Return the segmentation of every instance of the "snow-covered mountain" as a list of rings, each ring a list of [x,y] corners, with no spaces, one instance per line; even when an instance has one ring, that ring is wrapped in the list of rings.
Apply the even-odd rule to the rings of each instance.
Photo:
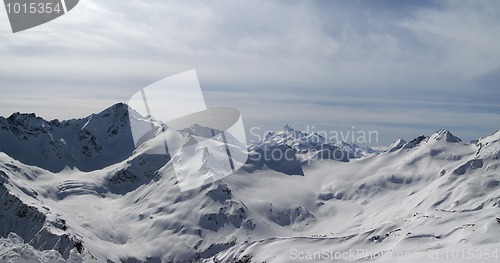
[[[15,113],[7,118],[0,117],[0,152],[8,153],[11,157],[24,163],[43,168],[53,172],[60,172],[67,166],[71,168],[76,168],[82,171],[89,171],[103,168],[123,160],[129,156],[135,148],[131,135],[130,123],[128,115],[128,106],[124,104],[117,104],[97,114],[93,114],[87,118],[62,121],[55,120],[47,121],[33,114],[25,114]]]
[[[263,148],[281,145],[286,145],[293,149],[298,153],[307,153],[313,151],[321,151],[327,149],[337,149],[343,152],[346,160],[354,158],[358,158],[370,155],[374,152],[371,148],[362,148],[355,144],[334,140],[330,138],[326,138],[321,134],[317,132],[306,133],[302,131],[296,130],[289,125],[285,125],[282,131],[271,132],[267,133],[264,139],[259,142],[257,142],[250,146],[252,148]]]
[[[286,124],[282,131],[268,132],[263,140],[249,144],[250,155],[247,164],[243,169],[248,172],[252,172],[257,169],[267,168],[282,173],[290,175],[304,175],[303,167],[311,163],[316,160],[325,159],[347,162],[351,159],[355,159],[370,156],[378,152],[368,147],[362,148],[355,144],[329,139],[316,132],[308,133],[294,129]]]
[[[127,105],[120,104],[84,119],[48,122],[33,115],[15,114],[0,122],[0,262],[96,262],[301,262],[334,261],[429,262],[437,255],[440,262],[498,262],[500,255],[500,173],[500,131],[471,143],[465,143],[445,129],[410,141],[399,140],[383,151],[371,153],[355,145],[332,141],[287,127],[248,147],[249,161],[233,175],[186,192],[180,191],[173,161],[183,158],[186,169],[218,169],[204,166],[208,154],[188,156],[181,154],[173,156],[154,154],[161,138],[157,135],[135,149],[131,136]],[[209,130],[199,126],[182,132],[185,146]],[[164,126],[155,123],[155,131],[160,135]],[[144,118],[136,121],[154,121]]]

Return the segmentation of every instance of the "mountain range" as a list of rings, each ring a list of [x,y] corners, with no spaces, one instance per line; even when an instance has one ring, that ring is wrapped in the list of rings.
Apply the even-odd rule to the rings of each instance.
[[[302,262],[335,261],[426,262],[437,258],[442,262],[498,262],[500,246],[500,132],[466,143],[445,129],[407,141],[400,139],[387,147],[372,149],[345,142],[330,140],[317,134],[298,131],[287,125],[283,130],[269,133],[260,141],[239,149],[249,153],[248,161],[234,174],[192,190],[181,192],[175,169],[218,171],[216,166],[207,166],[207,153],[189,159],[180,153],[173,156],[155,154],[158,141],[154,138],[135,146],[130,127],[136,122],[151,121],[158,135],[165,127],[145,117],[130,118],[130,108],[125,104],[117,104],[101,112],[81,119],[47,121],[33,114],[16,113],[7,118],[0,117],[0,262]],[[185,145],[193,143],[193,138],[209,131],[206,127],[197,126],[181,132]]]

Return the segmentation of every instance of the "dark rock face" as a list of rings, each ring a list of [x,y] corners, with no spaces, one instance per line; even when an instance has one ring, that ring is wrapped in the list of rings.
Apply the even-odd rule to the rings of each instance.
[[[35,207],[27,205],[16,196],[10,193],[2,181],[0,185],[0,217],[0,237],[8,237],[13,230],[27,243],[39,250],[46,250],[53,249],[59,252],[66,260],[69,256],[70,250],[76,247],[79,253],[83,253],[84,247],[82,241],[76,236],[69,231],[64,219],[58,218],[54,221],[49,221],[46,215]],[[52,228],[58,231],[52,231]],[[0,173],[5,174],[2,170]]]

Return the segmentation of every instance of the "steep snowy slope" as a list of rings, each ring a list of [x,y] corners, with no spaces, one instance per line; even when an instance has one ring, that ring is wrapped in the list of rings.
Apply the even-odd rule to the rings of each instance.
[[[193,262],[199,261],[244,262],[307,262],[306,257],[327,251],[338,252],[360,249],[369,261],[376,260],[398,262],[429,262],[418,257],[430,251],[439,255],[439,261],[470,262],[446,257],[446,252],[452,253],[452,249],[473,249],[477,260],[478,251],[491,253],[500,247],[500,224],[496,218],[500,217],[500,177],[498,167],[500,163],[500,131],[471,144],[465,143],[445,130],[426,136],[421,136],[407,143],[400,141],[384,152],[344,160],[332,158],[311,158],[330,144],[329,149],[341,149],[333,143],[323,141],[315,144],[311,141],[279,140],[295,130],[288,128],[249,148],[253,155],[272,149],[285,154],[276,160],[252,159],[235,174],[193,190],[181,192],[172,160],[184,157],[186,169],[206,169],[205,154],[189,156],[181,154],[172,156],[153,154],[163,141],[154,138],[131,150],[122,159],[106,160],[98,166],[87,166],[86,159],[61,159],[71,163],[55,170],[37,167],[31,159],[41,157],[37,150],[32,156],[15,156],[10,152],[0,153],[0,260],[10,261],[20,258],[48,262],[84,260],[88,262]],[[103,155],[120,150],[99,136],[94,140],[109,147]],[[184,131],[185,144],[190,143],[192,136],[205,132],[204,127],[195,127],[196,134]],[[359,252],[354,258],[342,258],[339,262],[365,260]],[[395,258],[398,252],[414,253],[405,258]],[[333,261],[328,256],[308,261]],[[33,136],[32,141],[47,135],[54,132]],[[480,262],[499,262],[491,257]],[[302,176],[288,176],[300,170]],[[118,129],[124,138],[127,131]],[[158,126],[158,136],[163,127]]]

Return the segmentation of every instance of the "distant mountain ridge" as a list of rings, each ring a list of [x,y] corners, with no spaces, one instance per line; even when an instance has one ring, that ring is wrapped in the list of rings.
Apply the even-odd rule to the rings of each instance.
[[[265,137],[260,142],[256,142],[250,145],[250,148],[258,148],[269,147],[279,145],[286,145],[293,149],[298,153],[304,153],[313,150],[319,150],[329,148],[337,148],[345,152],[347,159],[363,157],[369,155],[375,151],[369,147],[363,148],[353,143],[349,143],[342,141],[326,138],[318,132],[313,132],[309,133],[294,129],[291,125],[285,125],[283,129],[279,131],[268,132]]]

